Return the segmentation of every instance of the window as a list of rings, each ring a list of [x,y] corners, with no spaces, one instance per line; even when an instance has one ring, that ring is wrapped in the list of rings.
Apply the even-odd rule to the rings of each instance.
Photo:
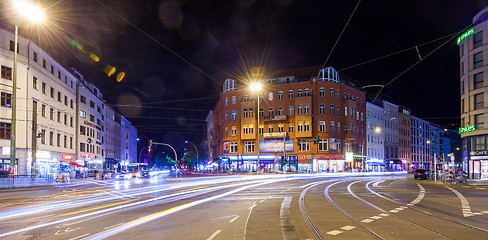
[[[253,108],[249,108],[249,117],[252,118],[253,118]]]
[[[474,89],[478,89],[483,87],[483,72],[482,72],[475,74],[473,78],[474,78]]]
[[[310,132],[310,121],[305,121],[304,124],[304,132]]]
[[[293,106],[289,106],[288,113],[289,116],[293,116],[294,114],[294,107]]]
[[[64,103],[67,107],[68,105],[68,98],[66,95],[64,98]]]
[[[297,128],[297,132],[303,132],[303,121],[298,121]]]
[[[46,105],[43,104],[41,108],[41,113],[42,117],[46,117]]]
[[[42,144],[46,144],[45,133],[47,132],[45,130],[41,130],[41,142]]]
[[[232,104],[236,104],[236,96],[232,96]]]
[[[52,86],[50,89],[50,94],[51,98],[54,98],[54,89]]]
[[[225,137],[228,137],[228,127],[225,127]]]
[[[73,127],[73,117],[70,117],[70,127]]]
[[[38,56],[37,52],[34,51],[33,54],[33,59],[36,63],[38,60]]]
[[[68,79],[66,75],[65,78],[65,84],[68,84]]]
[[[3,92],[1,92],[1,102],[0,106],[6,107],[10,108],[11,106],[11,102],[12,94]]]
[[[57,142],[57,147],[60,147],[62,145],[60,144],[61,138],[61,134],[58,133],[57,136],[57,140],[56,138]]]
[[[54,120],[54,109],[52,108],[50,108],[50,119],[53,120]]]
[[[67,122],[68,116],[67,114],[64,114],[64,124],[67,125],[68,125],[68,120]]]
[[[0,139],[11,139],[11,123],[6,123],[0,122]]]
[[[269,102],[270,101],[274,100],[273,99],[273,92],[269,92],[268,95]]]
[[[247,135],[248,133],[248,125],[243,125],[243,132],[242,130],[243,134],[243,135]]]
[[[58,71],[58,79],[61,79],[61,73],[62,72]]]
[[[70,137],[70,149],[74,148],[73,147],[73,137]]]
[[[85,143],[80,143],[80,150],[81,152],[85,152]]]
[[[278,109],[278,111],[277,115],[279,116],[283,116],[283,108],[281,105]]]
[[[51,67],[51,74],[54,74],[54,68],[52,64]]]
[[[86,118],[86,112],[82,110],[80,110],[80,117],[84,119]]]
[[[334,97],[334,92],[333,88],[330,88],[330,97]]]
[[[328,151],[328,139],[319,139],[318,144],[318,150],[321,151]]]
[[[232,136],[236,136],[236,126],[232,126],[231,133]]]
[[[271,123],[268,127],[268,133],[273,133],[273,126]]]
[[[319,97],[324,97],[325,95],[325,90],[322,86],[319,90]]]
[[[80,102],[86,104],[86,97],[82,95],[80,97]]]
[[[288,98],[291,99],[295,98],[294,97],[293,92],[293,90],[289,90],[288,94]]]
[[[283,132],[284,128],[284,125],[282,124],[278,124],[278,132]]]
[[[290,133],[294,133],[294,125],[293,124],[289,124],[288,127],[288,132]]]
[[[340,97],[340,92],[341,91],[337,90],[337,94],[336,95],[338,100]]]
[[[248,116],[248,109],[244,108],[246,109],[243,109],[243,115],[242,116],[243,118],[247,118]]]
[[[232,112],[232,119],[236,119],[236,112],[234,109]]]
[[[228,112],[225,112],[225,121],[229,120],[228,119]]]
[[[475,69],[483,66],[483,52],[479,52],[479,53],[474,54],[474,65],[473,69]]]
[[[303,96],[303,92],[302,89],[298,89],[297,94],[298,98],[299,97]]]
[[[57,97],[58,95],[58,101],[61,102],[62,100],[62,94],[58,91]]]
[[[226,96],[225,101],[225,106],[228,106],[228,98]]]
[[[250,141],[246,141],[248,142],[245,142],[245,151],[246,153],[250,153],[254,152],[254,142]]]
[[[51,132],[50,131],[49,140],[51,147],[54,143],[53,144],[54,138],[53,140],[54,136],[54,134],[55,133]]]
[[[264,109],[260,108],[262,109],[259,109],[259,118],[263,118],[264,116]]]
[[[64,135],[64,148],[67,148],[67,137],[68,136]]]
[[[237,153],[237,142],[230,142],[230,153]]]
[[[250,124],[249,127],[249,134],[251,134],[252,136],[253,132],[253,124]]]
[[[297,107],[297,114],[303,114],[303,108],[302,104],[298,104]]]
[[[95,122],[95,118],[94,115],[92,115],[90,114],[89,118],[91,122]]]
[[[343,116],[347,116],[347,111],[348,113],[347,108],[347,106],[345,106],[345,110],[344,111],[345,115]]]
[[[46,68],[47,66],[46,61],[47,60],[43,59],[43,68]]]
[[[319,107],[319,112],[320,114],[324,114],[325,112],[325,104],[320,104]]]
[[[332,104],[330,104],[330,114],[334,114],[334,105]]]
[[[278,99],[281,100],[283,99],[283,93],[284,92],[280,91],[278,93]]]
[[[57,121],[60,122],[61,122],[61,113],[59,110],[57,113]]]
[[[298,140],[298,143],[299,151],[310,151],[310,144],[308,140]]]
[[[272,117],[274,115],[273,110],[273,108],[269,108],[268,111],[268,116]]]
[[[305,89],[304,96],[310,96],[310,90],[309,89]]]
[[[321,132],[325,132],[325,128],[326,130],[325,125],[325,121],[320,121],[319,127],[319,131]]]
[[[46,94],[46,83],[42,82],[42,93],[45,94]]]
[[[264,125],[259,125],[259,129],[258,132],[259,130],[259,135],[263,135],[264,131]]]
[[[90,100],[90,106],[91,108],[95,108],[95,103],[94,102]]]
[[[33,87],[34,89],[38,89],[37,84],[37,78],[35,77],[33,77],[33,82],[32,80]]]
[[[474,95],[474,110],[483,108],[484,106],[484,95],[483,93],[479,93],[479,94]]]
[[[337,132],[340,133],[341,131],[340,126],[340,122],[338,122],[337,125]]]
[[[341,107],[337,106],[337,112],[336,110],[337,115],[340,115],[340,108]]]
[[[10,51],[14,52],[15,50],[15,42],[11,40],[10,41]],[[17,53],[19,53],[19,42],[17,42]]]
[[[330,123],[330,132],[334,132],[334,123],[332,120]]]
[[[478,47],[482,46],[483,42],[483,32],[479,32],[475,34],[474,33],[473,40],[473,49]]]
[[[8,67],[2,65],[1,68],[1,78],[12,80],[12,68]]]
[[[306,103],[304,105],[304,114],[308,114],[309,112],[309,105],[310,104]]]
[[[73,108],[73,101],[74,100],[70,99],[70,108],[74,109]]]
[[[484,114],[478,114],[474,116],[474,120],[476,128],[477,129],[483,129],[484,127]]]

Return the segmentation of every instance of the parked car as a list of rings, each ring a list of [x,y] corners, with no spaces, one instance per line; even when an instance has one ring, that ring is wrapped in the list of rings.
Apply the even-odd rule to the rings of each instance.
[[[422,169],[416,169],[414,173],[414,179],[426,179],[430,178],[430,174],[431,174],[430,170]]]

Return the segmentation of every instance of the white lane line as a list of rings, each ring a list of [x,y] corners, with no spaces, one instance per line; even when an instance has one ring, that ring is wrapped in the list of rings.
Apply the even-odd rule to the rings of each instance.
[[[119,226],[126,223],[127,222],[124,222],[120,223],[107,227],[104,228],[105,230]]]
[[[305,188],[315,183],[316,182],[314,182],[304,185],[303,185],[298,188]]]
[[[261,203],[265,201],[266,200],[264,199],[259,202]]]
[[[334,236],[342,233],[342,231],[336,230],[332,230],[334,231],[330,231],[325,234],[333,235]]]
[[[380,216],[373,216],[369,218],[374,219],[375,219],[375,220],[383,218]]]
[[[389,214],[383,213],[382,213],[378,215],[384,217],[389,216]]]
[[[422,185],[421,185],[417,183],[416,183],[419,188],[420,188],[420,192],[416,199],[411,202],[408,204],[407,204],[408,206],[412,206],[418,203],[424,198],[425,194],[425,190]]]
[[[291,213],[291,202],[292,198],[291,196],[289,197],[285,197],[281,205],[280,211],[281,227],[282,235],[284,240],[293,239],[298,239],[295,229]]]
[[[348,225],[346,226],[340,228],[340,229],[349,231],[350,230],[355,229],[353,228],[357,228],[356,227]]]
[[[88,234],[80,235],[80,236],[69,239],[70,240],[74,240],[82,238],[86,236],[90,235],[90,233],[86,233]]]
[[[211,240],[221,232],[223,230],[218,230],[212,234],[208,239],[207,237],[207,240]]]
[[[385,180],[383,180],[381,181],[375,182],[373,185],[373,187],[378,187],[379,184],[383,182],[385,182]]]
[[[235,221],[235,220],[239,218],[239,216],[235,216],[234,218],[229,221],[231,223]]]
[[[373,220],[368,218],[366,219],[361,220],[361,222],[368,223],[375,221]]]
[[[401,211],[405,209],[403,208],[398,207],[400,208],[395,208],[395,210]]]
[[[388,212],[397,213],[400,211],[396,210],[391,210]]]
[[[450,187],[446,186],[445,187],[457,195],[458,198],[460,199],[462,208],[463,216],[466,217],[471,216],[473,215],[468,201],[467,200],[461,193],[454,189]]]

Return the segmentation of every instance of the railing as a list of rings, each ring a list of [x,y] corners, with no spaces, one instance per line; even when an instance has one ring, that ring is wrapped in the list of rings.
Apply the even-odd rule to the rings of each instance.
[[[28,175],[0,175],[0,188],[12,188],[33,187],[50,186],[55,184],[56,182],[54,178],[52,177],[32,177]]]

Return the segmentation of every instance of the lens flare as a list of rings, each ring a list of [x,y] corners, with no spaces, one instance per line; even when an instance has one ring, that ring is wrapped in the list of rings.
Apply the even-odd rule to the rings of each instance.
[[[104,69],[104,72],[109,76],[107,77],[111,77],[116,71],[116,68],[110,65],[106,65]]]

